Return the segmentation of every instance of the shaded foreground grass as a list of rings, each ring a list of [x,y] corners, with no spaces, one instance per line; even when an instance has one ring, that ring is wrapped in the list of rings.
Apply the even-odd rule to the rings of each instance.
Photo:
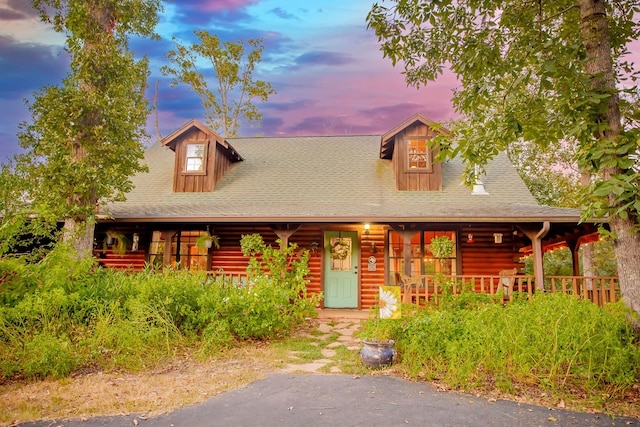
[[[229,390],[239,388],[279,370],[290,364],[302,364],[324,357],[320,352],[329,345],[336,342],[337,334],[324,334],[317,329],[318,321],[312,320],[300,328],[289,338],[267,343],[257,341],[242,344],[238,347],[204,361],[188,350],[177,356],[154,367],[135,372],[117,371],[108,372],[102,371],[80,373],[68,378],[36,381],[21,381],[0,385],[0,425],[5,426],[34,420],[70,418],[81,419],[101,415],[140,414],[151,416],[171,411],[180,407],[198,403]],[[349,350],[343,345],[338,345],[331,363],[319,372],[329,372],[330,366],[339,366],[343,372],[361,375],[368,371],[359,363],[357,352]]]
[[[136,372],[112,371],[85,372],[66,379],[10,383],[0,386],[0,426],[40,419],[85,418],[101,415],[138,414],[150,416],[171,411],[180,407],[201,402],[226,391],[239,388],[279,370],[290,364],[303,364],[322,357],[321,350],[333,343],[335,354],[329,363],[319,368],[318,373],[330,373],[332,367],[338,367],[342,373],[354,375],[388,375],[405,376],[402,363],[383,370],[371,371],[360,363],[358,351],[336,343],[338,334],[319,332],[318,321],[311,321],[306,326],[299,328],[293,336],[266,344],[259,342],[249,343],[205,361],[200,360],[188,351],[154,367]],[[636,386],[625,396],[617,400],[609,400],[603,409],[602,396],[568,395],[560,398],[552,396],[537,388],[520,385],[513,394],[499,393],[488,383],[485,389],[476,388],[474,393],[489,399],[500,398],[569,409],[640,417],[640,390]],[[439,390],[444,391],[449,388],[435,380],[431,383]]]
[[[115,415],[133,413],[152,415],[167,412],[186,405],[197,403],[229,390],[238,388],[262,378],[267,374],[277,369],[278,361],[272,357],[271,347],[246,345],[218,358],[202,361],[188,354],[172,359],[153,368],[134,372],[92,372],[57,380],[49,379],[40,381],[12,383],[0,386],[0,424],[4,425],[40,419],[83,418],[101,415]]]

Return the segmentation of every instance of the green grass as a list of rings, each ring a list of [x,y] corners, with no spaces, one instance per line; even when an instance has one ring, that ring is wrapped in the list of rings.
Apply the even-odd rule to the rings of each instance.
[[[400,356],[400,363],[393,368],[413,379],[432,381],[437,380],[451,388],[469,391],[480,390],[493,390],[504,393],[516,393],[520,390],[532,387],[563,400],[574,394],[599,397],[603,406],[607,398],[621,397],[640,381],[640,348],[629,319],[631,313],[619,303],[602,308],[572,296],[556,294],[542,294],[529,301],[514,302],[505,305],[475,301],[468,295],[443,307],[429,307],[402,319],[401,328],[396,328],[396,347]]]

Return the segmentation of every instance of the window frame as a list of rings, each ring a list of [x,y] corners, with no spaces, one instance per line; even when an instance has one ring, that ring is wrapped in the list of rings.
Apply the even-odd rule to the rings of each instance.
[[[433,166],[431,148],[428,143],[429,139],[425,136],[418,137],[407,137],[405,141],[406,170],[410,173],[429,173],[433,172]],[[418,166],[412,167],[412,163],[420,163],[417,161],[412,159],[415,155],[424,158],[425,167]],[[424,148],[424,151],[417,150],[416,148]],[[419,147],[415,147],[416,143],[420,145]]]
[[[444,274],[449,275],[454,275],[458,274],[460,252],[459,243],[459,230],[453,227],[444,229],[427,229],[415,230],[420,236],[413,237],[418,239],[411,242],[411,265],[412,275],[435,275],[441,272],[442,263],[431,254],[429,247],[432,238],[444,235],[450,236],[454,243],[454,251],[452,256],[445,259],[449,271]],[[389,283],[394,283],[394,277],[400,277],[404,274],[404,243],[400,234],[393,230],[388,230],[387,235],[387,242],[386,261],[388,266],[387,279]],[[397,238],[391,237],[394,232]]]
[[[183,169],[181,173],[191,175],[206,175],[207,171],[208,141],[192,141],[190,142],[186,142],[184,146],[184,154]],[[199,170],[189,170],[188,168],[190,159],[202,159],[202,168]],[[203,146],[203,152],[202,156],[189,156],[189,148],[195,146]]]
[[[149,253],[149,263],[157,267],[162,267],[164,263],[164,254],[166,245],[170,245],[170,256],[169,260],[171,267],[178,269],[179,268],[201,271],[209,271],[211,261],[209,248],[201,248],[197,246],[197,241],[200,236],[207,235],[206,231],[194,229],[192,230],[181,230],[174,233],[169,240],[165,240],[165,233],[160,230],[153,230]]]

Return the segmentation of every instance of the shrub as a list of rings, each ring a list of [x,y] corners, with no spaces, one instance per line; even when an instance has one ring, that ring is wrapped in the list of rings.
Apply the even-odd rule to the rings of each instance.
[[[23,366],[23,371],[24,375],[30,378],[50,376],[56,378],[61,378],[69,375],[77,366],[71,342],[64,336],[58,337],[51,333],[40,333],[25,343],[24,352],[21,356],[24,357]]]
[[[295,244],[281,250],[265,245],[259,234],[245,237],[244,249],[250,257],[249,284],[245,286],[230,283],[221,278],[213,280],[202,272],[166,269],[161,272],[146,270],[140,273],[124,272],[98,268],[91,260],[79,262],[62,245],[38,263],[28,265],[20,260],[0,261],[0,286],[0,379],[20,374],[26,377],[63,376],[85,363],[110,368],[137,369],[152,365],[162,359],[172,357],[184,346],[193,346],[202,357],[230,347],[238,340],[267,339],[286,334],[306,318],[314,315],[318,297],[306,298],[306,284],[308,253],[297,255]]]
[[[26,293],[34,290],[36,286],[34,276],[31,272],[28,266],[24,260],[20,258],[0,258],[0,305],[5,306],[11,306],[17,303],[22,297]]]
[[[590,393],[595,390],[624,390],[640,379],[640,350],[629,319],[630,312],[620,303],[609,305],[603,309],[589,302],[565,294],[537,294],[529,301],[512,302],[504,306],[498,304],[472,305],[464,308],[454,307],[423,310],[407,321],[397,345],[402,358],[402,366],[412,377],[437,378],[454,387],[471,389],[492,384],[504,391],[512,391],[520,384],[539,386],[560,394],[578,388]]]

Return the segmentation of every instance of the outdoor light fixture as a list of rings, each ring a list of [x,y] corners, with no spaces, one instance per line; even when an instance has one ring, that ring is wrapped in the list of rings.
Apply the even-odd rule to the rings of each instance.
[[[138,233],[134,233],[133,235],[132,242],[132,252],[134,252],[138,251],[139,245],[139,235]]]
[[[472,233],[470,233],[468,234],[467,243],[474,243],[474,237]]]
[[[314,254],[317,253],[319,247],[319,243],[315,241],[310,243],[311,252]]]
[[[373,253],[377,253],[377,246],[375,242],[371,242],[370,247],[370,252]]]
[[[364,224],[364,233],[365,235],[369,235],[370,231],[370,225],[371,224],[368,223]]]
[[[475,196],[481,195],[479,196],[489,195],[489,194],[486,190],[482,181],[478,180],[477,180],[473,186],[471,194]]]
[[[502,243],[503,239],[503,234],[501,233],[495,233],[493,234],[494,238],[494,242],[495,244],[499,244]]]

